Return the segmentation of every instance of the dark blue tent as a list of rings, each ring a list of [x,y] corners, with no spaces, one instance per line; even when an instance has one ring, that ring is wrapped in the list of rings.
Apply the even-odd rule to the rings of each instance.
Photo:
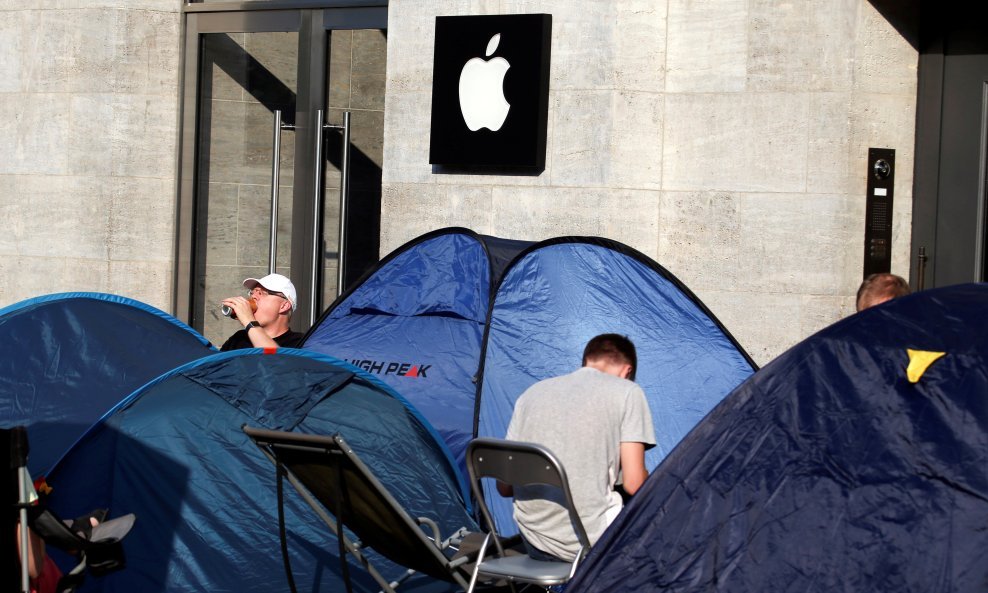
[[[62,516],[72,517],[97,507],[109,506],[113,515],[135,512],[138,523],[124,542],[128,568],[99,579],[89,579],[86,590],[113,592],[180,592],[207,591],[268,592],[288,589],[279,549],[274,467],[242,432],[242,425],[323,435],[341,433],[411,515],[437,518],[444,534],[464,526],[474,529],[451,457],[431,427],[395,392],[372,377],[327,356],[283,348],[272,355],[253,349],[216,354],[170,371],[128,397],[114,412],[92,428],[53,469],[48,479],[54,490],[49,504]],[[336,540],[290,487],[286,490],[286,520],[292,567],[300,591],[342,591]],[[377,591],[379,587],[355,564],[350,570],[357,591]],[[402,590],[449,590],[445,584],[420,575]],[[404,571],[371,553],[372,560],[385,575],[398,576]]]
[[[534,244],[511,263],[496,289],[485,344],[481,389],[477,406],[478,436],[504,437],[517,397],[536,381],[570,372],[581,365],[583,346],[595,335],[612,332],[627,335],[636,345],[639,363],[636,380],[645,391],[655,425],[657,446],[646,453],[646,466],[651,470],[729,392],[752,374],[755,365],[740,346],[692,292],[660,265],[625,245],[604,239],[560,238]],[[510,503],[493,492],[487,499],[502,528],[511,533]]]
[[[462,467],[466,446],[472,436],[478,365],[492,287],[506,263],[528,243],[481,236],[466,229],[451,228],[428,233],[402,246],[383,260],[364,278],[333,303],[306,336],[303,348],[343,359],[378,377],[407,398],[437,429]]]
[[[64,293],[30,299],[0,310],[0,415],[0,427],[27,426],[31,444],[30,471],[37,476],[47,470],[87,428],[122,399],[148,381],[177,366],[216,352],[204,338],[182,322],[148,305],[119,296],[93,293]]]
[[[593,549],[567,590],[571,593],[606,591],[740,591],[986,591],[988,585],[988,422],[988,284],[933,289],[891,301],[838,322],[789,350],[736,389],[668,456]]]

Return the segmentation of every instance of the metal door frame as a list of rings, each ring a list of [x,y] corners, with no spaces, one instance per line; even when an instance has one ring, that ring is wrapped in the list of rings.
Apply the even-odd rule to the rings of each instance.
[[[175,258],[173,305],[174,315],[200,329],[204,320],[193,318],[197,311],[205,310],[195,285],[196,262],[205,246],[198,231],[201,225],[195,191],[199,141],[198,106],[201,35],[206,33],[243,32],[297,31],[299,38],[295,139],[296,157],[293,196],[291,270],[301,301],[307,304],[306,313],[293,316],[292,329],[303,332],[323,307],[320,286],[321,265],[314,264],[321,251],[321,230],[322,167],[313,162],[305,163],[305,157],[316,153],[314,128],[319,114],[326,106],[327,43],[330,30],[387,29],[387,0],[342,0],[334,2],[296,0],[284,2],[275,1],[190,3],[183,7],[181,91],[179,110],[179,127]]]

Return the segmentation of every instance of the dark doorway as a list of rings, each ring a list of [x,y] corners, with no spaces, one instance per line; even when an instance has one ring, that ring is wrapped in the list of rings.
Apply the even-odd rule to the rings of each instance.
[[[915,182],[914,189],[911,283],[918,288],[921,281],[925,288],[968,282],[984,281],[988,275],[988,258],[986,254],[986,176],[988,155],[988,7],[982,3],[923,2],[920,19]]]

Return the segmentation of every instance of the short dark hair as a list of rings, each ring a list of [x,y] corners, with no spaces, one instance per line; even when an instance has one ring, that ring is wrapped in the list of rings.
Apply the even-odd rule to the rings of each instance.
[[[588,342],[583,353],[583,366],[587,365],[588,361],[602,359],[617,364],[631,364],[629,379],[634,380],[637,368],[637,356],[635,347],[632,341],[625,336],[611,333],[598,335]]]
[[[873,273],[866,277],[858,289],[856,299],[856,308],[858,312],[863,309],[862,305],[865,301],[878,300],[882,302],[910,294],[910,288],[908,284],[902,277],[888,273]]]

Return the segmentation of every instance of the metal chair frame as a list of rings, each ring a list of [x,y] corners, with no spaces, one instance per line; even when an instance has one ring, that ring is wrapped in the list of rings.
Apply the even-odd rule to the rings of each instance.
[[[468,533],[462,528],[444,539],[436,522],[426,517],[412,518],[339,434],[325,436],[275,431],[244,426],[243,430],[272,462],[307,504],[323,521],[340,543],[341,574],[349,591],[350,581],[345,555],[353,556],[378,584],[383,593],[392,593],[417,571],[410,568],[396,580],[386,579],[361,551],[369,546],[388,558],[390,551],[414,559],[422,567],[421,571],[463,587],[467,585],[459,567],[468,561],[466,557],[451,559],[444,553]],[[282,533],[282,548],[289,584],[294,588],[284,537]],[[375,524],[385,520],[390,533],[376,533]],[[366,541],[352,541],[343,531],[344,526]],[[398,564],[408,566],[399,558],[390,558]],[[284,519],[279,508],[279,521]]]
[[[564,468],[556,456],[546,448],[538,444],[487,438],[480,438],[472,440],[467,449],[467,465],[472,489],[489,532],[482,545],[467,592],[472,593],[480,575],[508,580],[512,587],[514,582],[530,583],[545,587],[562,584],[570,580],[590,547],[589,539],[575,506]],[[562,493],[573,529],[581,547],[572,563],[536,560],[527,556],[506,556],[492,516],[486,504],[480,481],[487,476],[515,487],[531,485],[543,485],[558,488]],[[486,553],[492,540],[497,550],[496,557],[487,558]]]

